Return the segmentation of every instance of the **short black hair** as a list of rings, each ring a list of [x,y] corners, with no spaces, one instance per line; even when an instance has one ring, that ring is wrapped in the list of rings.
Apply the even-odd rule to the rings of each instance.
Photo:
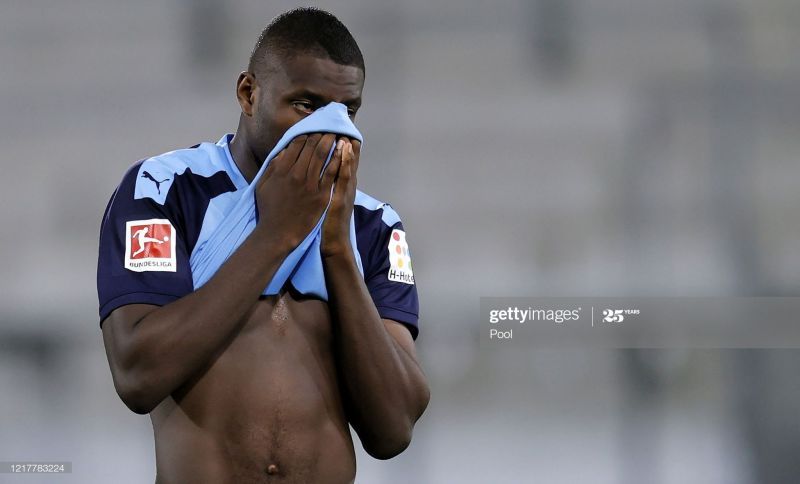
[[[298,54],[311,54],[326,57],[339,64],[355,66],[364,71],[364,62],[362,54],[354,38],[342,22],[331,13],[314,7],[300,7],[284,12],[273,19],[263,30],[251,54],[247,70],[254,73],[268,67],[268,57],[275,56],[281,59],[286,59]]]

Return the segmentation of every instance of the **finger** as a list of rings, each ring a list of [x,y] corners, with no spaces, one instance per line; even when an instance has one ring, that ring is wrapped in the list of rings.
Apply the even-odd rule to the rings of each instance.
[[[355,156],[353,147],[352,143],[348,141],[343,148],[342,165],[339,171],[338,180],[344,182],[345,184],[348,183],[352,176],[352,171]]]
[[[352,144],[354,152],[354,161],[353,170],[355,174],[358,169],[360,161],[361,142],[357,140],[352,140]]]
[[[355,166],[357,162],[353,145],[351,140],[345,139],[342,149],[341,161],[335,181],[333,192],[332,204],[339,206],[352,203],[355,195],[356,183],[356,177]]]
[[[314,133],[309,136],[302,150],[298,156],[290,171],[297,179],[303,178],[304,180],[306,174],[308,165],[322,137],[322,133]]]
[[[358,141],[354,141],[351,145],[351,162],[349,167],[348,178],[348,188],[353,194],[357,184],[357,171],[359,163],[359,159],[358,152],[360,149],[360,144]]]
[[[329,133],[324,135],[320,141],[308,166],[306,177],[309,188],[318,187],[320,174],[326,160],[327,160],[333,146],[336,141],[336,134]]]
[[[345,140],[341,139],[337,142],[336,148],[330,162],[326,168],[320,181],[320,189],[329,191],[337,176],[341,166],[343,150],[345,142]]]
[[[283,150],[277,154],[269,163],[264,173],[262,178],[268,177],[278,169],[282,164],[283,160],[286,156],[286,152],[287,151]]]
[[[262,186],[269,177],[273,175],[281,164],[283,159],[285,155],[285,150],[280,152],[272,159],[264,172],[257,182],[258,187]]]
[[[282,150],[276,156],[270,163],[268,169],[275,165],[275,171],[281,173],[287,173],[297,158],[298,154],[305,144],[308,137],[305,135],[301,135],[296,137]]]
[[[335,181],[335,185],[333,191],[333,197],[334,203],[341,203],[346,195],[351,178],[352,154],[351,147],[348,139],[344,144],[342,151],[341,163]]]

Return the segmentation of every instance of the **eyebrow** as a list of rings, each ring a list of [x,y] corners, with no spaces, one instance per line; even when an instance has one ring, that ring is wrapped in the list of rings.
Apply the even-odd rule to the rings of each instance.
[[[307,97],[313,102],[322,104],[320,103],[324,100],[324,96],[320,95],[320,94],[306,88],[307,89],[302,89],[292,92],[288,97]],[[343,100],[342,104],[355,106],[360,108],[361,102],[361,97]]]

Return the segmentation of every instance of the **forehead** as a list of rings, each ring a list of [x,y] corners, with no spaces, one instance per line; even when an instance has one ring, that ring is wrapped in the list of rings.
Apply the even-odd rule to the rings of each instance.
[[[278,84],[283,92],[307,90],[329,97],[337,99],[343,98],[352,99],[360,97],[363,86],[364,74],[359,67],[339,64],[329,59],[307,54],[299,54],[281,60],[279,69],[281,80]]]

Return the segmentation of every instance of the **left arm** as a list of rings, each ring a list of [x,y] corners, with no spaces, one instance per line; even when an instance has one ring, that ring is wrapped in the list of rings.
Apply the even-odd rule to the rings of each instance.
[[[349,237],[349,221],[353,210],[359,143],[344,141],[334,155],[342,157],[332,202],[323,225],[322,252],[330,306],[334,322],[335,349],[350,420],[368,453],[378,459],[388,459],[401,453],[410,443],[413,426],[427,406],[430,394],[426,379],[417,359],[414,343],[409,330],[400,323],[380,317],[357,266]]]

